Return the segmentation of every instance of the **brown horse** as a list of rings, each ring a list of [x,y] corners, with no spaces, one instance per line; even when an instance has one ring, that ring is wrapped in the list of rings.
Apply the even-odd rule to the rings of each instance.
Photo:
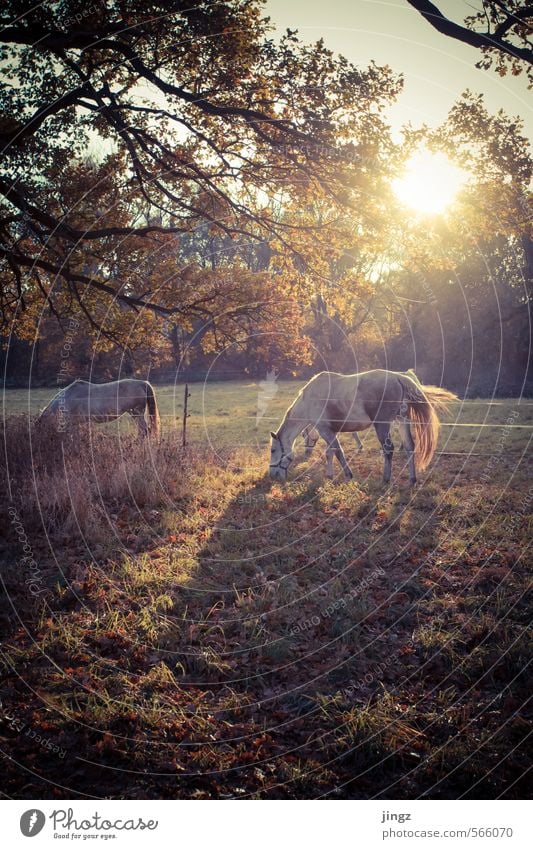
[[[351,479],[353,475],[337,437],[338,432],[360,432],[374,425],[384,456],[384,481],[388,483],[390,479],[394,447],[390,435],[391,423],[399,417],[403,444],[408,456],[411,483],[416,483],[416,469],[423,470],[430,462],[436,449],[439,430],[438,410],[445,409],[448,402],[458,400],[455,394],[443,388],[423,385],[408,374],[379,369],[350,375],[322,371],[305,385],[287,411],[277,433],[271,432],[270,476],[284,481],[293,458],[293,442],[306,426],[314,427],[326,442],[327,476],[333,478],[333,456],[336,456],[347,478]]]

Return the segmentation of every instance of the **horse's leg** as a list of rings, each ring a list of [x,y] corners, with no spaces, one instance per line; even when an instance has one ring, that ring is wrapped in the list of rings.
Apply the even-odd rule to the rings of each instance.
[[[316,426],[321,437],[325,439],[327,446],[326,450],[327,466],[327,477],[333,478],[333,456],[336,456],[342,468],[347,479],[353,479],[353,474],[347,462],[342,448],[334,431],[329,427],[325,425]]]
[[[356,443],[359,451],[363,450],[363,444],[357,432],[355,431],[354,430],[353,436]]]
[[[346,478],[349,480],[353,478],[353,474],[345,457],[344,452],[340,443],[336,435],[332,444],[334,448],[336,456],[343,469]]]
[[[148,435],[148,427],[145,420],[144,412],[140,413],[137,411],[131,411],[131,415],[136,424],[138,429],[138,433],[139,437],[143,438]]]
[[[399,434],[400,438],[399,448],[400,450],[405,448],[404,440],[403,436],[404,432],[402,425],[405,417],[400,410],[400,413],[398,417],[395,421],[395,425],[398,429]],[[407,407],[405,404],[405,408],[407,411]]]
[[[416,484],[417,478],[416,479],[415,456],[415,446],[410,427],[409,419],[405,416],[401,422],[402,444],[408,456],[408,461],[410,481],[412,485]]]
[[[382,447],[384,458],[384,464],[383,479],[385,483],[389,483],[390,481],[392,465],[392,459],[394,450],[394,446],[390,434],[390,422],[375,422],[374,425],[376,433]]]
[[[312,436],[313,427],[311,425],[307,425],[302,432],[305,442],[305,457],[308,458],[310,457],[318,439]]]
[[[305,449],[305,457],[308,458],[311,454],[313,446],[310,445],[310,431],[311,429],[309,425],[302,430],[302,435],[304,439]]]
[[[329,480],[334,478],[333,460],[335,453],[334,448],[327,443],[325,452],[326,456],[326,476]]]

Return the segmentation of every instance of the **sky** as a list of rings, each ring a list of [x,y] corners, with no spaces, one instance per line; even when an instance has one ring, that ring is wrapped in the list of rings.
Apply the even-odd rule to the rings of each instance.
[[[493,71],[477,70],[474,65],[481,55],[476,49],[438,33],[404,0],[273,0],[267,0],[265,10],[281,34],[286,28],[297,29],[303,42],[312,42],[323,36],[327,47],[343,55],[357,65],[365,66],[373,59],[379,64],[389,64],[393,70],[404,74],[404,91],[389,112],[389,118],[394,130],[398,131],[401,126],[410,121],[415,127],[425,123],[435,125],[444,120],[451,106],[466,88],[484,94],[487,107],[492,113],[502,108],[511,115],[519,115],[524,121],[525,133],[531,141],[533,137],[533,92],[527,90],[526,76],[514,77],[508,75],[502,78]],[[453,0],[434,0],[444,14],[461,23],[479,4]]]

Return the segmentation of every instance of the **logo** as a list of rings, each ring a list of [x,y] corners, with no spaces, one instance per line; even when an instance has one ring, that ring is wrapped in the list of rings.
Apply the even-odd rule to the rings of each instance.
[[[256,429],[261,418],[264,417],[268,409],[268,406],[278,392],[279,388],[276,382],[280,373],[274,368],[267,372],[266,379],[261,381],[259,385],[256,420]]]
[[[32,837],[37,835],[42,829],[46,820],[44,813],[37,809],[30,809],[22,814],[20,821],[20,828],[23,835],[27,837]]]

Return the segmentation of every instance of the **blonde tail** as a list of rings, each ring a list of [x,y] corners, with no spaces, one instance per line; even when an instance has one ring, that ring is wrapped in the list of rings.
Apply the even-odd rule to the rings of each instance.
[[[454,393],[440,387],[417,384],[414,380],[406,375],[400,375],[399,379],[404,391],[404,398],[408,405],[410,422],[414,430],[415,454],[416,467],[420,470],[424,470],[429,464],[437,447],[440,424],[436,410],[446,411],[450,402],[458,399]]]
[[[150,420],[150,432],[157,437],[160,431],[160,420],[157,402],[153,388],[150,383],[147,382],[146,386],[147,392],[147,404]]]

